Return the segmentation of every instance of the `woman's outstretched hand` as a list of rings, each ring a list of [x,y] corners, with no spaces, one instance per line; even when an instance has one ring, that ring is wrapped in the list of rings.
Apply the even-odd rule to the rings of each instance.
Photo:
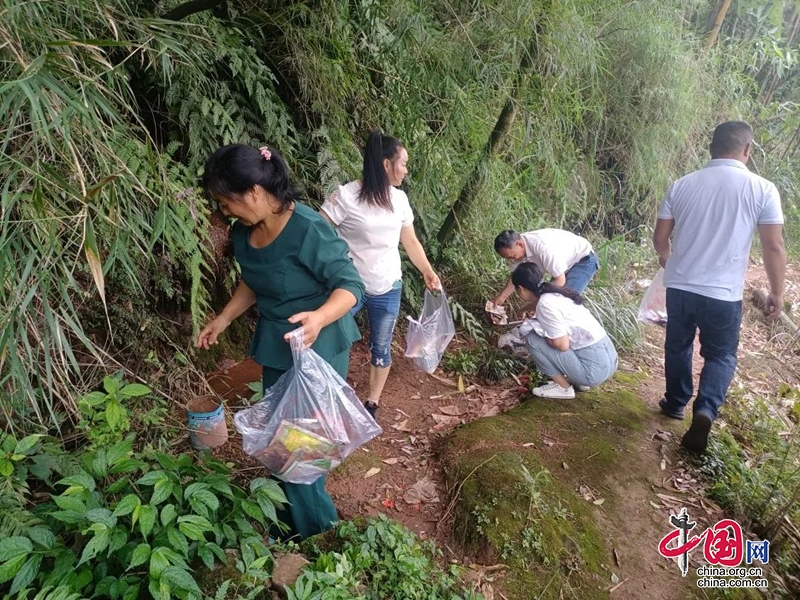
[[[196,347],[200,348],[209,349],[211,345],[214,345],[218,343],[218,338],[227,328],[230,324],[229,320],[221,316],[218,316],[209,323],[200,333],[196,342]]]

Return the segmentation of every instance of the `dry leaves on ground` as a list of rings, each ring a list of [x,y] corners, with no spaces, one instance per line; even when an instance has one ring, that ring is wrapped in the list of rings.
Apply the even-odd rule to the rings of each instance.
[[[403,500],[408,504],[413,505],[423,503],[436,503],[440,501],[435,483],[427,476],[418,481],[404,493]]]

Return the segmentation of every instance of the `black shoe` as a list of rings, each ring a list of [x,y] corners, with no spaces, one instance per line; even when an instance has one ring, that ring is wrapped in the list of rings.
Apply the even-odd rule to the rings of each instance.
[[[659,406],[661,409],[661,413],[668,417],[678,420],[683,420],[685,417],[684,410],[683,408],[677,409],[671,409],[668,407],[666,398],[662,398],[659,402]]]
[[[712,420],[710,416],[702,411],[694,413],[691,425],[689,429],[684,435],[681,442],[682,446],[691,452],[700,453],[704,452],[707,446],[709,434],[712,424]]]
[[[364,406],[368,413],[375,419],[376,415],[379,405],[371,400],[369,400],[364,403]]]

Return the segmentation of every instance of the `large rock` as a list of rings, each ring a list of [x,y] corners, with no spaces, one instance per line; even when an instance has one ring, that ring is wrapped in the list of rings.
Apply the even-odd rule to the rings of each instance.
[[[276,556],[272,576],[272,582],[274,587],[284,593],[286,588],[294,584],[300,575],[304,567],[310,563],[302,554],[286,554]]]
[[[458,494],[454,512],[454,538],[463,540],[466,552],[483,565],[506,564],[509,568],[502,584],[508,600],[559,599],[564,589],[579,590],[580,599],[608,598],[608,577],[613,558],[604,530],[597,525],[608,507],[613,510],[616,496],[607,489],[608,475],[624,467],[624,455],[638,450],[636,446],[642,435],[645,405],[635,394],[625,388],[635,387],[637,381],[622,381],[625,375],[569,402],[532,398],[502,415],[477,420],[454,431],[443,443],[440,454],[450,489]]]

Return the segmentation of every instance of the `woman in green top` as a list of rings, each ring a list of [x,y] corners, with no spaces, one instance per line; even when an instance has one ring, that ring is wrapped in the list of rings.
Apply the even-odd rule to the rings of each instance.
[[[350,346],[361,337],[349,311],[362,298],[364,287],[347,253],[347,246],[324,219],[308,207],[296,202],[285,162],[275,150],[230,144],[217,150],[206,162],[203,184],[218,203],[223,215],[236,218],[231,233],[235,257],[241,268],[242,280],[222,312],[203,329],[197,340],[198,347],[209,348],[232,321],[254,304],[258,306],[259,318],[249,351],[255,361],[263,366],[262,384],[265,390],[293,365],[287,334],[299,326],[303,327],[305,344],[330,363],[343,378],[347,375]],[[338,516],[325,487],[325,476],[309,486],[280,482],[290,503],[289,512],[279,515],[293,533],[303,538],[329,529]]]

